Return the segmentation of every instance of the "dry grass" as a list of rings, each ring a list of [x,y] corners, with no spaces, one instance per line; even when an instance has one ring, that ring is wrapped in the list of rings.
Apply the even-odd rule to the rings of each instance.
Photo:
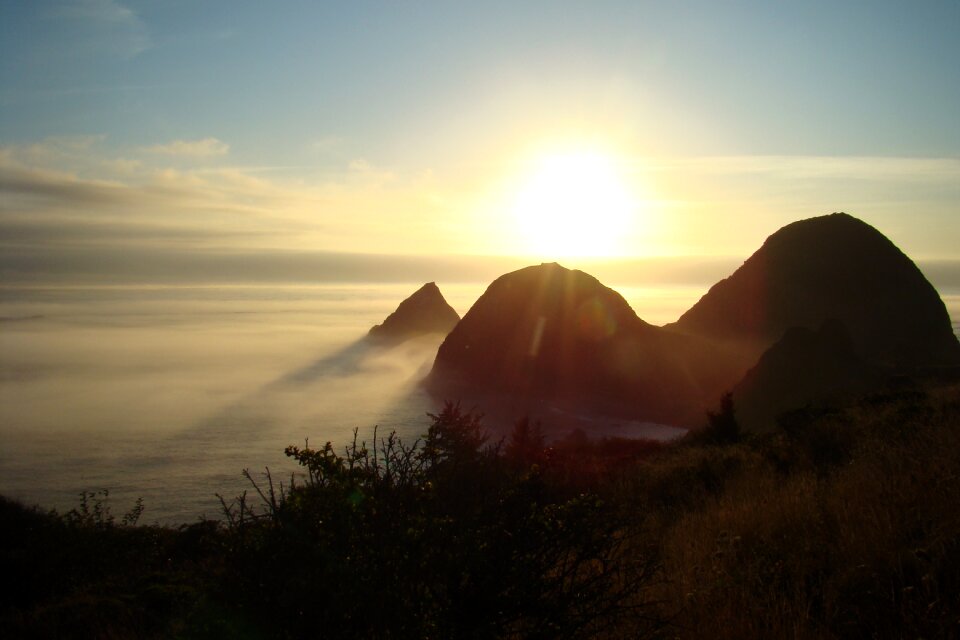
[[[960,388],[956,386],[865,400],[844,410],[811,417],[806,430],[729,447],[684,446],[644,465],[628,488],[651,509],[649,534],[659,537],[664,578],[659,591],[664,616],[675,621],[666,636],[680,638],[843,638],[960,637]],[[681,483],[670,496],[663,487]]]

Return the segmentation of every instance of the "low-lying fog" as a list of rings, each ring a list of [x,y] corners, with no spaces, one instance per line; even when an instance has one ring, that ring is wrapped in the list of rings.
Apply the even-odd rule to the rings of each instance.
[[[240,473],[243,468],[262,469],[266,464],[287,477],[294,468],[281,453],[287,444],[347,443],[355,426],[369,441],[374,424],[412,440],[427,429],[426,412],[435,409],[415,385],[430,368],[440,338],[414,341],[388,351],[371,350],[359,340],[422,283],[380,285],[45,288],[0,288],[0,493],[61,510],[78,505],[78,492],[110,488],[112,509],[119,515],[141,495],[146,501],[145,521],[182,522],[219,514],[214,492],[232,496],[246,488]],[[705,292],[706,287],[617,287],[643,319],[659,324],[674,320]],[[462,315],[483,291],[484,284],[441,285],[441,291]],[[944,296],[956,324],[960,317],[960,296]]]
[[[346,442],[355,426],[367,437],[375,423],[413,438],[426,428],[424,414],[431,406],[415,385],[431,364],[439,339],[414,341],[387,352],[370,352],[359,342],[368,327],[382,320],[413,287],[387,286],[23,289],[4,291],[0,316],[0,482],[3,493],[52,507],[75,507],[78,491],[107,487],[116,495],[115,511],[144,495],[150,517],[192,519],[204,512],[215,516],[215,491],[230,492],[244,488],[237,480],[243,467],[292,469],[281,453],[286,444]]]

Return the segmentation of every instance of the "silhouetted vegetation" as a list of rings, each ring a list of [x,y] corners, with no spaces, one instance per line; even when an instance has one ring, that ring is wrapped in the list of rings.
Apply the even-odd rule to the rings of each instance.
[[[250,492],[224,503],[224,518],[175,528],[137,525],[142,505],[114,519],[105,494],[84,494],[79,508],[60,516],[0,499],[1,569],[7,595],[0,607],[0,625],[6,637],[102,637],[693,638],[950,638],[960,633],[960,386],[944,384],[871,395],[842,407],[810,408],[781,417],[780,430],[759,436],[737,432],[733,403],[725,403],[702,434],[671,445],[619,440],[590,440],[582,433],[545,445],[538,425],[522,419],[501,444],[488,439],[479,416],[450,404],[433,417],[423,441],[404,443],[392,435],[376,436],[370,445],[357,438],[340,453],[331,445],[287,448],[300,472],[284,480],[250,474]]]
[[[691,435],[697,440],[704,443],[721,444],[731,444],[741,441],[741,430],[736,417],[732,393],[726,393],[721,397],[720,408],[719,412],[707,412],[708,423],[706,427]]]
[[[230,600],[255,614],[257,626],[302,638],[318,632],[318,622],[333,635],[363,637],[575,637],[592,634],[614,625],[631,624],[644,603],[637,598],[653,573],[653,562],[637,551],[622,514],[595,495],[574,495],[546,484],[537,470],[508,465],[496,446],[489,447],[478,416],[448,404],[433,420],[422,444],[406,445],[391,435],[369,447],[355,438],[342,457],[328,444],[321,449],[290,447],[286,452],[307,471],[306,481],[276,491],[268,474],[258,509],[247,507],[245,497],[227,506],[226,534],[233,544],[228,557]]]

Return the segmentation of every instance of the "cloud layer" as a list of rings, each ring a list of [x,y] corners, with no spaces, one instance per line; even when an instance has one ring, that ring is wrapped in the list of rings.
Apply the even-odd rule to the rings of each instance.
[[[177,279],[201,277],[329,278],[376,278],[378,268],[386,279],[423,273],[431,258],[403,258],[389,266],[375,255],[443,256],[444,268],[467,277],[493,275],[510,260],[479,261],[465,256],[488,255],[524,256],[522,240],[510,211],[511,186],[522,182],[523,176],[482,175],[457,166],[411,174],[377,166],[357,156],[338,167],[312,170],[229,165],[230,144],[214,137],[175,140],[144,147],[117,147],[102,135],[49,138],[30,143],[0,146],[0,242],[6,279],[33,279],[40,274],[82,271],[93,277],[149,277],[151,271]],[[649,197],[637,210],[644,229],[627,240],[633,252],[621,258],[680,255],[747,256],[776,228],[797,219],[843,209],[877,226],[911,256],[922,258],[958,258],[953,242],[960,234],[954,204],[960,200],[960,158],[793,157],[651,158],[639,156],[629,161],[635,175],[649,186]]]
[[[49,14],[52,19],[69,23],[75,39],[73,43],[74,55],[96,53],[112,54],[127,58],[135,56],[151,48],[152,42],[145,24],[133,10],[116,0],[74,0],[63,3]]]
[[[168,143],[147,147],[145,151],[152,153],[175,156],[196,157],[210,157],[223,156],[229,153],[229,145],[213,137],[209,137],[198,140],[175,140]]]

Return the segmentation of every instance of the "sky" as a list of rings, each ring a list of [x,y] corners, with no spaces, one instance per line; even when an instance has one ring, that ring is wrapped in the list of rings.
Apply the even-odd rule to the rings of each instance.
[[[348,256],[403,256],[402,261],[487,259],[584,261],[591,259],[745,258],[782,224],[841,210],[871,222],[916,260],[960,260],[960,2],[935,2],[457,2],[283,2],[119,0],[0,1],[0,273],[7,282],[78,270],[99,273],[246,273],[290,260],[317,276],[349,269]]]

